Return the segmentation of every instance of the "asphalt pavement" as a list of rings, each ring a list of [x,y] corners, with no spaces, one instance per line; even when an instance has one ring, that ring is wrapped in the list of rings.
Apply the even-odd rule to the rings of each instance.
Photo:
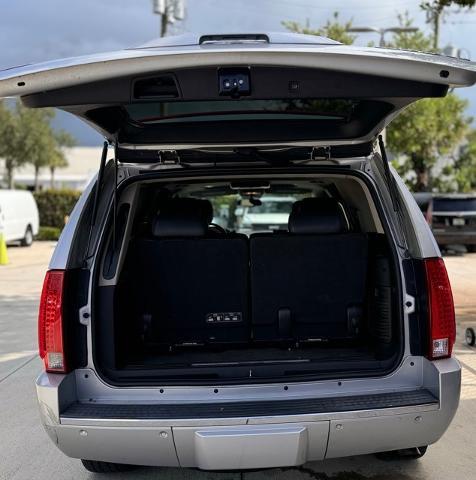
[[[321,480],[440,480],[471,480],[475,479],[476,428],[476,350],[466,347],[463,342],[463,327],[472,322],[476,325],[476,254],[445,258],[453,286],[459,324],[456,354],[463,366],[463,382],[460,406],[452,425],[440,441],[429,448],[426,456],[417,461],[383,461],[371,456],[362,456],[311,463],[301,468],[276,469],[257,472],[233,473],[216,473],[185,469],[142,468],[132,472],[107,476],[96,475],[86,472],[78,460],[67,458],[53,445],[40,425],[33,380],[41,370],[41,363],[36,354],[36,321],[38,301],[45,270],[54,246],[51,242],[41,242],[30,248],[9,248],[10,265],[0,267],[0,480],[77,480],[102,478],[129,479],[163,479],[180,480],[189,478],[219,480],[225,479],[268,480],[310,479]]]

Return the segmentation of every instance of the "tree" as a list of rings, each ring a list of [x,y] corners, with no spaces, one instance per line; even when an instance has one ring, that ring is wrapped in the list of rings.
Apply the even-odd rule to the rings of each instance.
[[[441,174],[438,178],[438,186],[440,191],[451,192],[461,192],[468,193],[476,190],[476,130],[472,130],[467,137],[467,143],[461,147],[458,155],[454,161],[454,164],[443,167]]]
[[[446,155],[451,155],[462,141],[467,133],[471,119],[465,116],[466,102],[453,93],[449,93],[445,98],[423,99],[409,106],[394,119],[387,129],[387,141],[390,151],[398,157],[395,165],[400,174],[407,178],[411,188],[416,191],[427,191],[438,185],[434,184],[432,176],[433,170],[438,161]],[[432,45],[431,38],[424,35],[420,32],[405,32],[394,36],[391,46],[397,48],[403,48],[422,51],[429,50]],[[405,26],[412,25],[407,16],[400,16],[400,23]],[[408,173],[413,173],[414,179],[408,179]]]
[[[468,136],[468,143],[462,148],[459,156],[455,161],[455,179],[457,191],[466,192],[471,192],[476,190],[476,130],[472,130]]]
[[[56,140],[53,133],[50,123],[54,116],[54,110],[50,108],[36,109],[29,109],[23,106],[18,102],[16,108],[16,113],[18,118],[17,129],[18,144],[16,150],[19,157],[23,158],[25,162],[32,164],[34,168],[34,190],[37,191],[39,186],[39,175],[41,168],[48,166],[50,158],[57,154]]]
[[[65,149],[74,147],[76,144],[76,139],[67,132],[63,130],[59,130],[54,133],[56,141],[56,148],[54,154],[50,157],[48,162],[48,166],[50,170],[50,188],[53,189],[55,188],[54,181],[55,183],[55,173],[57,168],[63,168],[69,165],[68,164],[65,154]]]
[[[0,103],[0,156],[5,159],[6,180],[9,188],[13,188],[13,175],[15,169],[25,164],[32,164],[34,168],[34,188],[37,192],[39,185],[39,174],[42,168],[49,167],[52,177],[52,185],[54,185],[54,174],[56,169],[67,165],[64,149],[75,144],[74,138],[64,131],[54,132],[51,126],[51,121],[56,113],[51,108],[39,109],[29,109],[22,106],[20,102],[17,102],[15,108],[8,108],[4,103]]]
[[[303,27],[299,22],[291,21],[283,21],[282,25],[292,32],[327,37],[339,42],[349,45],[353,43],[356,37],[347,32],[352,25],[352,20],[342,23],[340,21],[338,12],[334,12],[332,20],[327,20],[326,24],[321,28],[313,29],[307,24]]]
[[[17,118],[5,104],[3,101],[0,101],[0,157],[4,158],[5,166],[7,188],[13,188],[14,170],[26,162],[22,156],[17,155],[18,138],[17,131]]]
[[[445,9],[453,5],[469,9],[475,6],[476,0],[425,0],[420,3],[420,7],[427,13],[427,22],[432,26],[433,34],[433,49],[437,51],[439,44],[440,21],[445,12]]]
[[[387,142],[391,153],[401,156],[395,164],[400,174],[408,178],[408,172],[414,172],[415,178],[408,180],[413,191],[429,191],[434,187],[432,175],[433,169],[439,160],[446,155],[452,154],[464,137],[469,127],[470,119],[463,116],[468,102],[451,93],[443,99],[423,99],[411,105],[401,113],[387,128]]]
[[[413,32],[409,31],[404,31],[395,35],[390,43],[388,43],[388,46],[400,49],[411,50],[417,50],[423,52],[434,52],[437,50],[433,48],[433,35],[426,35],[421,29]],[[413,21],[407,12],[397,15],[399,27],[408,28],[413,27]]]

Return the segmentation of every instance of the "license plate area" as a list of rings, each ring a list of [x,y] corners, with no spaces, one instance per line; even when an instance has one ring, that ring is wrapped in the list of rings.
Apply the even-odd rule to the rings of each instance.
[[[174,437],[180,464],[184,467],[194,467],[206,470],[238,470],[293,466],[301,465],[312,460],[323,460],[325,453],[329,430],[329,421],[292,424],[244,425],[207,427],[184,427],[174,428]]]
[[[464,226],[465,224],[465,219],[463,218],[453,218],[452,221],[452,225],[455,226]]]

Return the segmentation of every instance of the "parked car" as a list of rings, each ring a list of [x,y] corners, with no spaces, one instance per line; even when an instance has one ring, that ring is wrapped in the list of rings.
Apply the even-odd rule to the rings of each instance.
[[[476,194],[444,194],[416,193],[415,198],[432,230],[438,245],[443,248],[458,245],[464,245],[468,251],[472,252],[476,251]]]
[[[94,125],[106,138],[97,176],[83,193],[63,231],[46,274],[39,312],[39,344],[45,370],[36,381],[42,423],[54,444],[68,456],[82,459],[86,469],[102,473],[139,465],[194,467],[206,470],[237,470],[299,465],[309,461],[386,451],[416,459],[444,434],[459,405],[461,369],[452,352],[455,336],[454,307],[446,269],[430,230],[412,196],[388,162],[380,132],[401,109],[422,97],[443,97],[450,88],[474,85],[476,68],[471,62],[435,55],[342,45],[323,37],[285,34],[183,36],[166,38],[136,49],[12,69],[0,73],[0,96],[19,96],[29,108],[59,107]],[[247,235],[209,225],[217,214],[210,205],[238,191],[278,196],[290,191],[308,192],[292,205],[287,231]]]
[[[239,231],[245,233],[251,233],[275,231],[283,229],[287,229],[289,216],[293,205],[296,201],[296,198],[288,196],[268,196],[260,198],[257,205],[248,205],[240,208],[241,221]]]
[[[0,233],[3,233],[6,243],[20,242],[22,246],[29,246],[33,243],[34,237],[38,234],[39,226],[39,217],[37,205],[31,192],[23,190],[4,190],[0,189]]]

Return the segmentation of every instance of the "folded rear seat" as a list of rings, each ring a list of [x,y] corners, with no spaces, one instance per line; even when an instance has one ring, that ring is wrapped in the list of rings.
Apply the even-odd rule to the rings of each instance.
[[[289,220],[289,233],[253,234],[250,239],[253,339],[259,341],[307,341],[329,339],[344,339],[358,335],[366,289],[367,260],[368,242],[365,233],[350,233],[341,206],[335,200],[326,198],[308,198],[294,204]]]
[[[141,309],[146,336],[149,341],[171,345],[215,343],[239,343],[248,341],[250,336],[248,308],[248,267],[249,257],[247,236],[232,234],[208,234],[211,206],[202,200],[188,198],[171,200],[163,206],[152,225],[152,238],[135,240],[131,259],[139,273],[136,278],[142,293]]]

